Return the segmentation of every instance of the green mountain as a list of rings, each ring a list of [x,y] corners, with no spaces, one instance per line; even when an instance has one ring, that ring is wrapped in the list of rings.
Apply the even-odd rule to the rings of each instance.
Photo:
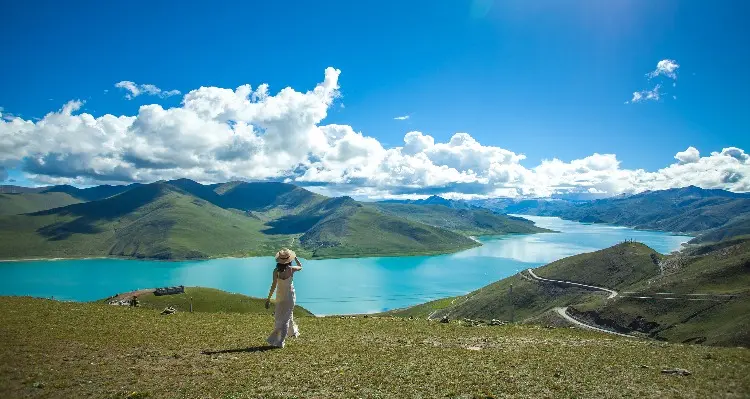
[[[733,193],[723,190],[707,190],[692,186],[688,187],[646,192],[629,196],[622,196],[583,202],[574,202],[559,200],[492,201],[493,205],[504,212],[546,216],[555,216],[570,220],[591,223],[606,223],[636,228],[685,233],[698,235],[712,232],[714,238],[725,238],[748,233],[744,223],[750,216],[750,194]],[[695,242],[709,240],[700,239]]]
[[[414,221],[459,232],[468,235],[519,234],[526,234],[551,231],[534,226],[534,222],[521,218],[498,214],[486,209],[478,208],[458,208],[441,205],[421,204],[386,203],[377,203],[370,205],[384,213]]]
[[[24,193],[14,193],[0,194],[0,216],[5,215],[14,215],[33,212],[70,205],[82,202],[80,199],[74,197],[69,194],[61,192],[26,192]]]
[[[167,183],[155,183],[134,188],[123,193],[103,200],[77,204],[30,214],[0,217],[0,254],[1,258],[115,256],[163,259],[204,258],[214,256],[247,254],[252,255],[268,254],[284,243],[290,242],[290,237],[264,235],[260,231],[263,227],[262,222],[235,212],[221,208],[187,193]]]
[[[116,256],[161,259],[204,258],[222,256],[269,255],[282,246],[292,246],[301,256],[326,257],[433,254],[451,252],[480,245],[466,234],[528,233],[542,231],[526,220],[498,215],[482,209],[461,210],[437,206],[398,205],[381,207],[362,204],[348,197],[328,198],[289,184],[233,182],[206,186],[185,178],[145,185],[105,186],[99,190],[87,189],[85,195],[68,186],[58,186],[38,192],[2,195],[19,196],[16,202],[25,206],[28,213],[17,211],[0,217],[0,258]],[[82,198],[102,198],[63,206],[46,201],[44,206],[23,201],[34,196],[59,196],[76,203]]]
[[[555,280],[570,281],[617,290],[618,296],[607,300],[607,293],[562,283],[537,281],[526,271],[499,281],[461,297],[443,299],[405,309],[387,312],[391,315],[439,318],[445,316],[451,318],[494,319],[549,323],[556,318],[552,310],[561,307],[569,307],[568,313],[591,324],[623,333],[639,334],[655,339],[725,346],[750,344],[750,263],[750,239],[737,239],[687,249],[677,254],[663,256],[641,243],[624,243],[599,251],[565,258],[533,270],[538,277]]]
[[[126,186],[118,186],[104,185],[82,189],[67,185],[32,188],[28,188],[16,186],[0,186],[0,215],[13,215],[41,211],[65,206],[78,203],[99,200],[118,194],[140,185],[134,184]]]

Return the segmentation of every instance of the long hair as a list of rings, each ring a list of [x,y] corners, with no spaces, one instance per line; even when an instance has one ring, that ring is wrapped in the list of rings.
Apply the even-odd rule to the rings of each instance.
[[[276,270],[279,272],[284,272],[288,266],[289,267],[291,264],[291,262],[287,263],[277,263],[276,266]]]

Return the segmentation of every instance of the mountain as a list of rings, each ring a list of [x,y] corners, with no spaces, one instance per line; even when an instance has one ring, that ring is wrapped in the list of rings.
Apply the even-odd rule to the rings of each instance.
[[[698,235],[728,226],[739,226],[750,214],[750,194],[734,193],[722,190],[707,190],[692,186],[658,191],[650,191],[634,195],[617,197],[584,202],[529,200],[505,205],[503,210],[509,213],[518,213],[545,216],[556,216],[565,219],[591,223],[607,223],[635,228],[694,234]],[[725,238],[744,232],[743,228],[733,227],[715,233]]]
[[[609,300],[600,292],[565,284],[538,281],[525,271],[479,289],[462,297],[442,299],[410,308],[389,312],[393,315],[439,318],[445,316],[452,318],[496,319],[549,323],[558,317],[551,311],[555,308],[567,307],[572,315],[591,324],[622,333],[637,334],[660,340],[725,346],[750,345],[750,331],[746,328],[750,323],[750,239],[736,239],[686,249],[677,254],[663,256],[643,244],[628,242],[595,252],[565,258],[533,270],[538,277],[556,280],[571,281],[618,291],[619,295]]]
[[[41,211],[65,206],[78,203],[99,200],[118,194],[138,186],[138,184],[132,184],[127,186],[118,186],[104,185],[82,189],[67,185],[30,188],[15,186],[0,186],[0,215],[13,215]]]
[[[218,207],[167,183],[155,183],[137,187],[106,199],[71,205],[30,214],[0,217],[0,241],[4,243],[0,248],[0,258],[50,257],[121,256],[129,257],[163,259],[204,258],[223,255],[250,254],[258,255],[270,253],[283,244],[290,242],[291,238],[267,236],[259,232],[263,227],[262,222],[235,212]]]
[[[365,205],[348,197],[328,198],[290,184],[270,182],[235,182],[205,185],[186,179],[80,190],[70,186],[57,186],[37,192],[2,195],[13,196],[15,207],[5,206],[12,214],[0,215],[0,258],[114,256],[159,259],[175,259],[262,255],[273,253],[281,246],[290,246],[304,257],[345,257],[432,254],[451,252],[480,245],[467,234],[529,233],[543,231],[525,219],[508,217],[480,209],[455,209],[437,205],[398,205],[382,206]],[[29,201],[33,196],[62,197],[56,205],[46,200],[42,206]],[[80,198],[98,198],[83,202]]]
[[[371,206],[387,214],[426,224],[459,232],[468,235],[519,234],[526,234],[550,231],[535,226],[533,222],[522,218],[498,214],[489,210],[480,208],[457,208],[440,205],[426,205],[395,203],[376,203]]]
[[[412,200],[386,200],[378,202],[384,204],[402,204],[425,205],[441,205],[449,208],[460,209],[470,209],[476,207],[465,201],[459,200],[452,200],[448,199],[435,195],[429,197],[424,199]]]
[[[0,216],[5,215],[14,215],[33,212],[75,204],[81,202],[81,200],[63,192],[51,192],[47,193],[35,192],[22,192],[24,193],[4,194],[0,194]]]

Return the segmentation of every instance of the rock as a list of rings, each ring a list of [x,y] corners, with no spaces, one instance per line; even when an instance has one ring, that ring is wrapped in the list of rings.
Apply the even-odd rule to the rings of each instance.
[[[660,372],[663,374],[679,375],[683,376],[687,376],[691,375],[691,372],[687,370],[679,368],[675,368],[673,369],[664,369]]]
[[[442,323],[449,323],[449,318],[447,316],[443,316],[443,318],[439,321]]]
[[[177,312],[177,310],[171,306],[170,306],[166,308],[160,313],[163,315],[168,315],[173,314]]]
[[[34,382],[32,386],[35,388],[39,388],[40,389],[44,388],[44,384],[42,382],[36,381],[38,382]]]

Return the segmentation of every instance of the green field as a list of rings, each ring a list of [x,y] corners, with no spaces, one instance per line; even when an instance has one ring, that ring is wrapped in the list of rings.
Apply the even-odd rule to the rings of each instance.
[[[4,344],[0,348],[0,397],[11,399],[29,397],[62,398],[291,398],[370,398],[619,397],[659,398],[664,397],[747,397],[750,393],[750,351],[743,349],[669,344],[615,337],[573,329],[550,329],[532,326],[468,327],[455,323],[443,323],[395,318],[300,318],[299,323],[302,334],[283,349],[267,349],[264,340],[273,327],[271,314],[207,313],[179,313],[167,316],[146,308],[134,309],[97,304],[63,303],[40,299],[1,297],[0,302],[0,333]],[[687,377],[661,374],[661,369],[684,368],[693,374]]]

